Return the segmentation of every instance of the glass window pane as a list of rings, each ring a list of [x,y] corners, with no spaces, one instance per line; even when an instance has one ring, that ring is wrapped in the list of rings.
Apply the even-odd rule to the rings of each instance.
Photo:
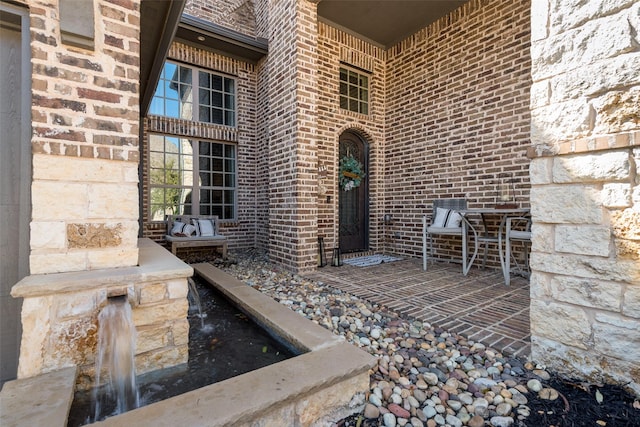
[[[212,170],[217,171],[223,171],[223,160],[219,158],[215,158],[213,159],[212,160]]]
[[[222,93],[218,92],[213,92],[211,95],[211,106],[216,107],[223,107],[223,97]]]
[[[206,172],[203,172],[201,168],[200,174],[199,172],[200,181],[200,185],[203,186],[211,186],[211,174]]]
[[[217,173],[215,174],[213,174],[212,186],[215,186],[220,187],[224,185],[223,176],[223,174]]]
[[[358,83],[358,76],[355,72],[351,71],[349,71],[348,78],[348,82],[353,85],[357,85]]]
[[[224,124],[228,126],[235,126],[235,115],[233,111],[226,110],[225,113],[225,120]]]
[[[223,184],[227,187],[234,187],[235,185],[235,175],[233,174],[225,174],[225,184]]]
[[[235,161],[231,159],[226,159],[225,162],[225,172],[235,172]]]
[[[163,106],[163,100],[158,98],[154,97],[151,102],[149,112],[149,114],[158,115],[163,115],[164,111]]]
[[[163,77],[166,79],[173,79],[175,74],[177,70],[177,64],[166,62],[164,67],[163,70]]]
[[[362,87],[368,87],[368,77],[365,75],[359,75],[359,85]]]
[[[359,111],[363,114],[368,114],[368,104],[366,103],[361,103],[361,111]]]
[[[222,204],[223,202],[223,191],[221,190],[212,190],[211,193],[211,202],[214,204]]]
[[[209,205],[202,205],[201,203],[200,208],[200,215],[205,215],[209,216],[210,215],[216,215],[214,214],[213,214]]]
[[[211,118],[210,123],[223,124],[223,114],[222,110],[218,109],[215,109],[211,110]]]
[[[202,107],[202,105],[199,109],[199,115],[198,120],[202,122],[210,123],[211,122],[210,109],[209,107]]]
[[[199,142],[199,152],[201,156],[204,155],[209,155],[210,153],[211,144],[206,142],[201,142],[203,141]]]
[[[199,74],[199,86],[202,88],[209,88],[211,87],[210,78],[210,74],[202,71],[200,71]]]
[[[225,94],[224,97],[224,107],[228,109],[232,109],[234,106],[234,97],[233,95]]]
[[[360,93],[359,99],[362,101],[368,101],[368,91],[365,89],[360,89],[359,93]]]
[[[357,99],[358,97],[358,88],[354,86],[349,86],[349,92],[348,96],[351,98],[353,98]]]
[[[340,68],[339,73],[341,82],[342,81],[347,81],[347,70],[343,68]]]
[[[167,99],[173,99],[175,100],[179,99],[178,90],[178,86],[177,82],[168,80],[164,81],[164,87],[163,91]]]
[[[234,93],[234,80],[229,78],[225,78],[224,81],[225,86],[224,91],[228,93]]]
[[[189,68],[183,67],[179,67],[180,71],[180,82],[190,85],[192,84],[192,70]]]
[[[224,214],[223,218],[234,218],[234,206],[228,206],[228,205],[224,207]]]
[[[202,155],[201,155],[199,159],[199,169],[202,171],[211,171],[211,159]]]
[[[346,97],[342,97],[341,95],[340,100],[340,108],[344,109],[348,109],[348,99]]]
[[[200,89],[199,92],[199,103],[202,104],[206,105],[210,105],[210,92],[207,90]]]
[[[347,95],[348,93],[348,85],[346,83],[342,83],[341,81],[340,86],[340,94],[343,95]]]
[[[216,144],[210,144],[211,150],[211,154],[212,156],[221,157],[223,156],[223,144],[219,144],[215,143]]]
[[[356,112],[358,111],[358,101],[355,99],[349,99],[349,110]]]
[[[212,74],[211,77],[211,88],[218,91],[222,91],[223,86],[222,85],[222,76]]]
[[[227,217],[223,216],[222,206],[214,206],[212,207],[211,208],[211,215],[216,215],[220,218],[233,218],[231,217]]]
[[[169,117],[179,118],[179,105],[178,101],[167,100],[165,107],[165,115]]]
[[[225,152],[225,156],[229,158],[235,158],[235,147],[234,145],[226,144],[225,146],[224,144]]]
[[[150,183],[151,185],[158,184],[164,184],[164,169],[151,169],[150,172]]]

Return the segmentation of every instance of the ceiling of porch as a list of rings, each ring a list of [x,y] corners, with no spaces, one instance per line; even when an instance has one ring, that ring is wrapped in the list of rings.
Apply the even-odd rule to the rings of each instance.
[[[384,48],[391,46],[461,6],[470,0],[310,0],[318,3],[318,19]],[[200,22],[196,19],[188,19],[181,14],[187,0],[141,0],[141,115],[145,114],[162,65],[170,44],[179,29],[178,24],[182,21],[181,37],[189,39],[190,34],[196,37],[198,31],[206,31],[215,48],[227,50],[232,53],[239,48],[243,52],[264,54],[244,38],[241,34],[214,25]]]
[[[355,34],[384,48],[388,48],[466,3],[469,0],[320,0],[318,4],[318,15],[320,19],[346,31]]]

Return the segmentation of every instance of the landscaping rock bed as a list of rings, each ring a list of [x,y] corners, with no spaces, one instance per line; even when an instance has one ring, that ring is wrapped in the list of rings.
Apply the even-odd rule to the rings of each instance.
[[[505,356],[493,349],[428,324],[400,317],[386,308],[283,270],[269,263],[265,256],[257,250],[236,254],[236,260],[215,263],[219,267],[314,322],[346,338],[349,342],[378,357],[378,365],[370,373],[370,389],[362,412],[346,419],[336,420],[335,427],[396,426],[420,427],[427,426],[475,427],[542,426],[640,426],[640,402],[618,387],[575,385],[557,378],[535,363]]]

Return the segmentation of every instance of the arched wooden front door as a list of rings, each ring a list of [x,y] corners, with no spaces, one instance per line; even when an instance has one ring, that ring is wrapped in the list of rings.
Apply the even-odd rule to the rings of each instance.
[[[339,189],[339,243],[342,252],[351,252],[368,250],[369,240],[368,205],[369,207],[368,145],[360,135],[352,131],[346,131],[339,137],[339,162],[346,156],[352,156],[362,164],[362,170],[366,174],[358,187],[346,190],[340,184]]]

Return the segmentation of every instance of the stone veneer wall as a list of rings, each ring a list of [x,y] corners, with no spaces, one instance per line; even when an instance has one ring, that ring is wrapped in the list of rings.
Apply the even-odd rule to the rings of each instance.
[[[109,296],[126,296],[132,307],[133,321],[136,331],[135,365],[138,374],[186,363],[188,358],[189,323],[187,317],[189,305],[187,279],[193,272],[192,268],[178,260],[169,252],[147,239],[140,240],[140,266],[126,268],[42,275],[32,275],[20,281],[12,290],[12,296],[24,298],[22,313],[23,332],[17,378],[24,378],[75,365],[80,368],[78,382],[80,387],[90,387],[93,378],[99,328],[98,315],[107,304]]]
[[[166,232],[166,222],[150,222],[149,201],[149,161],[148,138],[149,133],[164,134],[188,138],[225,142],[237,144],[237,184],[238,192],[237,217],[235,221],[221,220],[220,225],[220,232],[228,238],[232,248],[256,247],[256,200],[258,189],[256,167],[256,129],[257,125],[256,88],[257,71],[255,65],[247,62],[226,57],[219,54],[174,41],[169,51],[168,58],[175,61],[193,65],[200,68],[232,76],[236,79],[237,107],[237,128],[152,115],[147,116],[144,121],[144,142],[142,146],[142,170],[143,236],[162,241]]]
[[[488,1],[472,0],[388,50],[386,65],[386,129],[384,150],[385,212],[393,215],[394,221],[388,228],[386,238],[391,252],[412,256],[421,255],[421,216],[431,211],[432,201],[437,198],[468,197],[469,207],[490,207],[496,203],[496,185],[502,178],[515,181],[517,203],[522,207],[529,206],[529,159],[525,156],[530,143],[529,89],[530,85],[530,2],[505,0]],[[439,237],[438,255],[460,259],[460,238],[450,241]],[[490,262],[498,264],[496,246],[490,245]]]
[[[640,186],[638,180],[640,151],[640,5],[637,1],[590,2],[534,1],[532,8],[532,68],[533,84],[531,94],[532,128],[531,201],[534,224],[531,288],[532,358],[567,376],[624,383],[640,395],[640,216]]]
[[[128,294],[135,308],[135,322],[139,329],[137,365],[140,372],[186,363],[188,350],[187,281],[192,270],[163,249],[143,244],[144,250],[138,244],[139,201],[138,196],[139,127],[140,2],[132,0],[88,0],[84,6],[93,8],[95,21],[93,48],[83,48],[61,43],[60,14],[57,0],[30,0],[24,2],[30,13],[32,70],[32,217],[30,227],[30,274],[12,288],[12,297],[23,298],[22,317],[23,329],[18,374],[22,378],[76,364],[89,372],[94,361],[98,314],[111,292]]]
[[[95,7],[95,47],[91,50],[66,45],[61,42],[58,1],[30,0],[24,3],[29,7],[31,26],[33,159],[31,242],[30,272],[37,274],[134,266],[138,261],[138,215],[139,61],[139,42],[140,14],[138,2],[97,0],[86,3]]]

